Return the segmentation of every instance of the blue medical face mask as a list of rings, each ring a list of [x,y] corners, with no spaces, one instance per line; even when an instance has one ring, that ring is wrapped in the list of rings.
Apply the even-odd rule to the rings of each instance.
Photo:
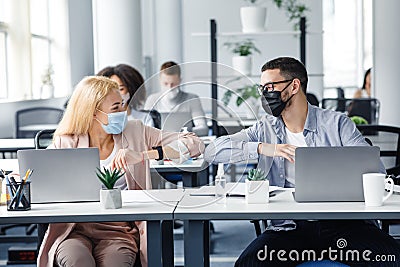
[[[125,129],[127,122],[127,112],[125,111],[122,112],[106,113],[100,110],[97,111],[101,112],[107,115],[108,119],[108,124],[106,125],[99,121],[101,123],[102,127],[106,133],[111,134],[120,134]]]

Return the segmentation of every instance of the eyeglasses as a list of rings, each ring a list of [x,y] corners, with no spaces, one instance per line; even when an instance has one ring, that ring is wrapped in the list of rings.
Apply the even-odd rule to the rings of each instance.
[[[260,85],[257,85],[258,94],[263,95],[264,90],[265,91],[267,91],[271,92],[275,90],[274,85],[289,82],[291,82],[295,79],[293,78],[294,79],[285,80],[274,82],[270,82],[263,85],[259,84]]]

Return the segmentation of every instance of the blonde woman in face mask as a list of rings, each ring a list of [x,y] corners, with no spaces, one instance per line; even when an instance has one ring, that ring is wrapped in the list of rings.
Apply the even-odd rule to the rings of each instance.
[[[117,83],[107,77],[91,76],[83,79],[75,88],[63,117],[54,134],[54,139],[50,148],[58,149],[95,147],[99,149],[100,165],[111,170],[123,168],[125,175],[118,180],[116,186],[122,189],[137,190],[152,189],[149,159],[169,159],[178,163],[186,160],[190,157],[197,157],[204,151],[204,145],[200,139],[192,133],[180,133],[164,132],[152,127],[147,126],[138,120],[127,121],[126,114],[121,105],[122,100]],[[146,223],[138,220],[133,222],[103,222],[81,223],[58,223],[50,224],[40,247],[37,263],[38,267],[47,267],[60,266],[64,267],[81,266],[89,267],[126,266],[132,266],[140,254],[141,266],[147,267],[147,236]]]
[[[181,82],[181,71],[179,66],[175,62],[169,61],[162,64],[160,71],[160,82],[161,92],[150,95],[147,99],[144,108],[147,110],[156,110],[159,112],[190,112],[191,114],[194,126],[192,130],[195,133],[200,136],[208,135],[208,128],[203,109],[199,97],[196,95],[182,91],[180,86]]]
[[[145,125],[150,126],[155,126],[151,116],[146,112],[138,111],[144,108],[143,107],[146,97],[146,90],[144,84],[144,80],[141,74],[134,68],[128,65],[124,64],[120,64],[116,66],[109,66],[105,68],[98,72],[97,76],[104,76],[110,78],[118,83],[119,87],[119,91],[121,95],[123,103],[123,107],[128,113],[128,120],[137,119],[141,120]]]

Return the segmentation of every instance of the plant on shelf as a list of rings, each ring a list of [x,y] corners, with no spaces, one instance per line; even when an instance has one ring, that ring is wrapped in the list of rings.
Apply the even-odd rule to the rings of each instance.
[[[224,45],[226,47],[235,55],[232,59],[232,67],[236,72],[236,74],[245,75],[250,75],[252,66],[251,61],[251,55],[254,53],[262,53],[255,45],[252,39],[246,39],[241,41],[235,42],[225,42]]]
[[[262,181],[266,180],[266,176],[264,171],[258,168],[257,169],[253,169],[249,170],[247,178],[250,181]]]
[[[253,54],[254,52],[261,53],[261,52],[255,45],[252,39],[244,39],[246,40],[235,42],[225,42],[224,45],[225,46],[229,49],[230,49],[233,54],[236,54],[240,56],[248,56]]]
[[[299,30],[300,24],[299,25],[301,16],[302,17],[306,17],[304,13],[311,10],[305,5],[305,4],[298,0],[273,0],[275,4],[279,9],[284,9],[288,17],[289,22],[291,22],[295,24],[293,26],[294,30]]]
[[[293,23],[293,30],[299,30],[299,23],[301,17],[306,17],[306,12],[311,10],[300,0],[272,0],[278,9],[284,10],[288,18],[289,22]],[[249,23],[252,26],[244,26],[243,28],[244,32],[256,32],[261,30],[265,21],[265,18],[260,18],[258,21],[259,25],[254,27],[254,22]],[[254,7],[259,2],[263,2],[266,0],[243,0],[249,3]],[[255,16],[253,14],[249,14],[249,18],[242,19],[242,25],[246,21],[252,19],[251,16]]]
[[[226,107],[228,105],[234,92],[236,93],[237,93],[236,105],[239,107],[242,103],[251,98],[253,98],[256,100],[260,98],[260,96],[257,90],[257,84],[253,84],[255,85],[248,85],[241,88],[238,88],[233,91],[231,90],[227,90],[224,94],[222,100],[222,101]]]
[[[104,185],[107,189],[100,189],[100,202],[103,208],[110,209],[114,209],[121,208],[122,206],[121,190],[118,188],[114,188],[115,184],[125,173],[120,169],[115,169],[111,171],[103,166],[103,170],[97,168],[96,174],[99,179]]]

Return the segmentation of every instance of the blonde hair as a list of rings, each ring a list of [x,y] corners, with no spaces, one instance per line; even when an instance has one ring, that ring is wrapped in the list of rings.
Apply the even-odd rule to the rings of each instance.
[[[62,135],[78,135],[87,134],[93,123],[93,115],[102,103],[107,95],[114,90],[118,90],[118,83],[106,77],[98,76],[89,76],[82,79],[75,88],[75,89],[70,99],[64,115],[57,128],[54,134],[54,137]]]

